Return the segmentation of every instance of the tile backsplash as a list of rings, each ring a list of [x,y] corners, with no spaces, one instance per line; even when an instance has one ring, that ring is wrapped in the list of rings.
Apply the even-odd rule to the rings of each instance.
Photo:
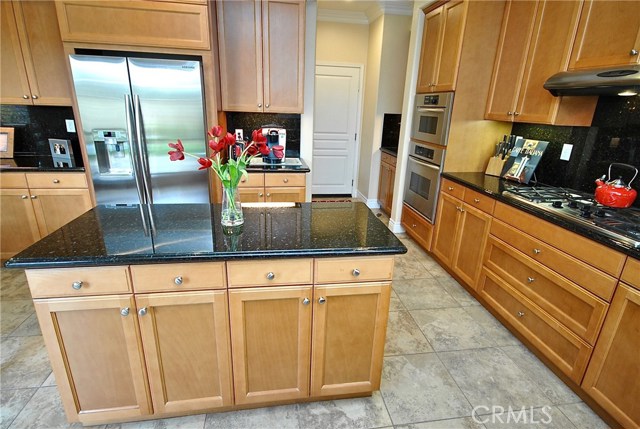
[[[46,106],[0,105],[0,123],[2,127],[14,127],[14,156],[34,155],[39,156],[51,156],[48,139],[53,138],[70,140],[77,165],[82,165],[81,151],[77,133],[70,133],[66,131],[65,119],[71,119],[75,120],[72,108],[64,106]]]
[[[300,114],[253,113],[235,112],[226,112],[227,130],[232,133],[238,128],[243,129],[245,139],[250,137],[253,130],[260,128],[264,125],[276,124],[281,126],[287,130],[286,152],[286,157],[298,158],[300,155],[300,128],[301,118]]]
[[[600,96],[591,127],[567,127],[532,124],[514,124],[512,133],[527,138],[549,141],[549,145],[536,170],[536,175],[539,182],[551,185],[568,187],[590,193],[595,190],[595,179],[607,173],[609,165],[614,162],[628,164],[640,169],[640,96],[628,97],[608,97]],[[633,176],[633,170],[614,166],[612,173],[614,178],[621,175],[627,184]],[[564,144],[572,144],[573,148],[569,161],[563,161],[559,159]],[[640,180],[636,179],[631,185],[640,193]],[[633,206],[640,207],[640,198],[637,198]]]

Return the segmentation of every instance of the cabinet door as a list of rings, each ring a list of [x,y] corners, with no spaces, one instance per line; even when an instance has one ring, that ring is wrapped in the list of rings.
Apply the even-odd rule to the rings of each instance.
[[[388,185],[387,196],[386,200],[385,205],[389,214],[391,213],[393,200],[393,194],[395,178],[395,167],[391,167],[390,171],[390,175]]]
[[[442,262],[451,268],[456,241],[456,234],[457,234],[462,204],[461,201],[446,194],[441,192],[439,196],[436,225],[434,241],[432,245],[432,251]]]
[[[451,91],[455,90],[458,69],[468,6],[468,1],[458,0],[454,0],[444,4],[443,19],[444,23],[441,38],[441,45],[435,81],[434,91]]]
[[[264,188],[260,187],[252,188],[254,187],[239,187],[238,190],[240,198],[241,203],[260,202],[265,202],[264,192]]]
[[[486,119],[506,121],[512,121],[519,89],[523,74],[530,39],[534,24],[537,1],[509,1],[505,9],[499,44],[496,56],[485,116]]]
[[[559,107],[561,98],[552,96],[543,86],[544,82],[552,75],[563,70],[567,67],[579,16],[581,3],[564,1],[545,1],[540,3],[536,16],[534,28],[528,52],[523,79],[515,110],[516,121],[523,122],[546,124],[551,124],[554,120]]]
[[[38,225],[32,204],[29,195],[29,189],[0,189],[0,206],[2,211],[2,215],[0,219],[0,258],[7,259],[39,240],[40,236]]]
[[[583,389],[624,427],[640,427],[640,408],[637,401],[640,396],[640,360],[637,355],[640,348],[640,291],[623,283],[619,283],[582,384]]]
[[[1,10],[0,17],[1,21],[0,30],[0,52],[2,59],[0,62],[0,102],[4,104],[32,104],[31,95],[18,34],[18,31],[14,17],[13,3],[8,1],[2,1],[0,4]]]
[[[55,2],[40,1],[14,2],[14,8],[22,49],[24,60],[34,105],[71,105],[71,98],[70,79],[66,64],[66,56],[64,52],[56,15]]]
[[[372,283],[357,285],[335,285],[316,287],[314,295],[313,350],[311,381],[311,393],[313,397],[371,392],[379,389],[391,287],[389,283]]]
[[[58,229],[69,222],[92,208],[91,198],[87,189],[31,189],[31,195],[40,233],[43,237]]]
[[[203,410],[232,404],[232,386],[231,377],[229,323],[227,308],[227,291],[210,291],[204,292],[147,294],[136,296],[139,320],[154,409],[155,413],[170,413]]]
[[[483,252],[488,236],[492,217],[480,210],[474,208],[464,203],[462,213],[451,267],[467,284],[475,289],[478,278],[480,274]]]
[[[305,27],[305,2],[297,0],[269,0],[262,2],[262,43],[264,66],[264,112],[291,113],[302,113],[303,109],[304,59]]]
[[[306,187],[266,187],[265,190],[266,202],[305,202],[306,194]]]
[[[64,298],[34,300],[35,308],[67,417],[69,421],[90,424],[107,421],[125,421],[150,414],[151,410],[147,393],[147,385],[134,302],[132,295],[113,295],[104,297]]]
[[[385,163],[380,163],[380,172],[378,192],[378,200],[382,210],[389,214],[389,208],[388,204],[389,196],[389,185],[391,181],[391,167]]]
[[[636,64],[640,62],[639,50],[640,52],[640,1],[602,1],[586,0],[583,6],[576,39],[574,44],[571,58],[570,69],[576,69]]]
[[[229,305],[231,325],[231,340],[233,352],[233,365],[235,400],[237,404],[245,404],[304,398],[309,396],[309,383],[311,342],[312,286],[295,286],[291,287],[252,288],[229,291]]]
[[[263,112],[263,66],[261,4],[259,0],[247,1],[220,1],[216,2],[222,106],[224,111]],[[290,25],[289,22],[282,25]]]
[[[443,18],[443,7],[439,7],[425,15],[422,44],[418,77],[417,88],[417,93],[432,92],[435,84],[437,60],[439,53],[440,42],[439,41]]]

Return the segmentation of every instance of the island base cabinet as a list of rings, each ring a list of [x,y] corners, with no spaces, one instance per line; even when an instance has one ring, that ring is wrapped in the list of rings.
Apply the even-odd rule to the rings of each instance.
[[[391,287],[390,283],[372,283],[364,285],[331,285],[314,288],[313,351],[311,379],[311,396],[314,397],[371,392],[379,389]]]
[[[206,291],[208,292],[168,293],[141,295],[136,296],[138,315],[155,414],[187,412],[232,405],[232,392],[228,312],[227,311],[227,291]]]
[[[100,297],[64,298],[34,300],[35,308],[68,420],[88,424],[133,420],[151,414],[144,363],[133,297],[129,295],[115,295]]]
[[[309,379],[311,356],[312,286],[292,286],[251,288],[229,291],[229,306],[231,325],[231,336],[235,399],[236,404],[248,404],[305,398],[309,396]]]
[[[626,428],[635,428],[640,427],[640,408],[637,401],[640,396],[640,360],[639,356],[640,344],[640,291],[620,282],[610,307],[609,311],[582,384],[583,389],[619,422]]]

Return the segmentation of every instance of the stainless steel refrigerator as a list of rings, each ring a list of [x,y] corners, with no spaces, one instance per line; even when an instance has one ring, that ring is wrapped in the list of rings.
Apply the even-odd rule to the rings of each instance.
[[[70,62],[82,127],[96,198],[98,204],[209,203],[208,172],[197,170],[197,163],[186,161],[170,161],[168,143],[181,139],[186,151],[203,157],[206,150],[206,131],[201,64],[197,61],[81,55],[70,55]]]

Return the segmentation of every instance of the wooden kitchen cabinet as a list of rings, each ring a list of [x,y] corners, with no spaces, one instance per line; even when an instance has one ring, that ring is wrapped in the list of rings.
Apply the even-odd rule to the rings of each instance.
[[[432,251],[446,266],[451,267],[456,241],[457,232],[459,231],[461,201],[441,191],[438,203],[434,236],[432,246]]]
[[[406,233],[416,241],[421,247],[427,251],[431,251],[431,247],[433,231],[433,224],[415,210],[405,203],[403,203],[402,216],[401,224],[405,229]]]
[[[2,209],[2,216],[0,220],[0,259],[7,259],[26,248],[40,239],[40,235],[37,221],[33,206],[29,197],[29,188],[18,188],[14,189],[4,188],[4,182],[2,187],[0,187],[0,205]]]
[[[395,156],[382,152],[381,157],[380,171],[378,191],[378,199],[381,210],[389,216],[391,212],[393,199],[393,191],[397,159]]]
[[[567,69],[580,13],[581,2],[561,2],[546,0],[538,1],[509,1],[506,6],[498,49],[486,109],[485,118],[494,120],[546,124],[590,126],[598,97],[553,97],[542,85],[553,74]]]
[[[417,93],[451,91],[455,90],[459,64],[468,6],[468,0],[452,0],[427,13],[425,18],[417,86]]]
[[[624,283],[620,282],[615,294],[601,333],[595,348],[581,387],[600,405],[625,427],[640,427],[640,409],[636,400],[640,395],[640,361],[638,354],[640,347],[640,291]]]
[[[303,113],[305,8],[304,0],[255,0],[238,2],[216,2],[217,14],[222,107],[227,111],[289,113]]]
[[[307,286],[291,286],[248,288],[229,291],[229,308],[231,324],[231,341],[233,352],[233,365],[235,400],[236,404],[247,404],[309,397],[309,379],[311,359],[311,332],[313,291],[312,286]]]
[[[640,3],[636,1],[602,1],[586,0],[583,4],[576,38],[574,43],[569,66],[569,70],[636,64],[640,63]]]
[[[166,413],[185,412],[227,406],[233,403],[232,389],[230,340],[226,290],[176,293],[175,292],[139,295],[135,296],[151,393],[155,413]]]
[[[264,173],[250,172],[247,178],[242,178],[239,184],[240,199],[242,203],[258,202],[306,202],[306,175],[303,173]]]
[[[2,22],[1,29],[1,48],[2,61],[0,79],[0,102],[4,104],[54,105],[71,105],[71,92],[65,57],[59,31],[54,2],[42,1],[3,1],[1,7]]]
[[[147,391],[147,383],[133,295],[111,295],[98,297],[60,298],[34,300],[34,306],[56,378],[56,382],[69,421],[90,425],[98,422],[130,420],[149,415],[152,411]]]
[[[31,189],[31,196],[34,210],[41,236],[44,237],[92,208],[93,207],[88,189]]]

